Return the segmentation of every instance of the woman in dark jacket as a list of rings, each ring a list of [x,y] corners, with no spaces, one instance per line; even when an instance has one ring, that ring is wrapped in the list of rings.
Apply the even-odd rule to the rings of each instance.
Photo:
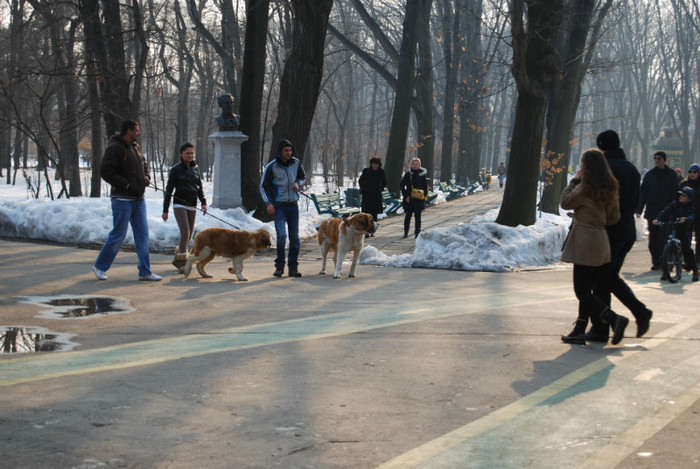
[[[411,159],[410,168],[404,175],[401,181],[400,185],[403,201],[403,208],[405,212],[404,225],[404,238],[407,238],[410,226],[411,215],[415,213],[415,237],[417,237],[421,230],[421,214],[425,207],[425,201],[428,193],[427,170],[421,166],[421,161],[417,158]]]
[[[198,167],[194,159],[194,144],[186,143],[180,147],[180,162],[171,168],[164,195],[164,201],[162,219],[167,222],[171,198],[174,198],[173,210],[180,233],[179,245],[176,249],[175,258],[172,263],[179,271],[185,265],[189,242],[193,234],[195,222],[197,199],[201,202],[201,210],[205,215],[207,211],[207,202],[204,195]]]
[[[374,157],[370,158],[370,167],[364,168],[359,179],[359,183],[362,197],[362,212],[372,215],[376,222],[378,213],[382,212],[383,208],[382,199],[382,192],[386,186],[386,179],[384,170],[383,170],[380,157]]]

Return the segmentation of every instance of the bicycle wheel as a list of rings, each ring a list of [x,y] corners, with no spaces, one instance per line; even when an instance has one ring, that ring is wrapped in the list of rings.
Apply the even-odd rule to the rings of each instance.
[[[668,279],[672,283],[676,282],[681,278],[682,268],[682,257],[679,246],[673,243],[668,243],[664,248],[662,256],[662,268]]]

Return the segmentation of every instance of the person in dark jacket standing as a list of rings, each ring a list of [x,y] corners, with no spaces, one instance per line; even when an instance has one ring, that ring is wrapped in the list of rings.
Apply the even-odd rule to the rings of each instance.
[[[636,212],[638,218],[644,210],[644,217],[647,221],[649,234],[648,247],[652,261],[652,270],[659,270],[664,240],[660,228],[652,223],[660,211],[675,199],[678,188],[678,180],[675,171],[666,165],[667,158],[665,152],[657,151],[654,155],[654,167],[645,174],[641,184],[640,197]]]
[[[421,167],[420,159],[414,157],[411,161],[411,166],[401,180],[401,195],[403,198],[403,209],[406,214],[403,220],[403,237],[408,239],[408,231],[411,226],[411,214],[414,214],[416,218],[415,237],[417,238],[421,227],[421,214],[425,208],[425,202],[428,198],[428,172],[425,168]]]
[[[694,163],[688,168],[688,177],[681,183],[680,188],[689,187],[693,189],[696,195],[700,193],[700,164]],[[696,199],[694,203],[696,211],[695,221],[689,233],[691,242],[693,233],[695,233],[696,248],[695,257],[696,263],[700,263],[700,202]],[[689,270],[689,262],[686,266],[687,270]]]
[[[634,316],[637,324],[637,337],[641,337],[648,331],[649,323],[653,313],[635,295],[629,286],[620,276],[620,272],[626,257],[636,242],[636,226],[634,218],[639,196],[640,174],[634,164],[627,160],[624,150],[620,146],[620,140],[618,134],[612,130],[606,130],[598,135],[596,139],[597,146],[604,154],[614,176],[618,182],[620,219],[618,223],[606,227],[610,245],[610,262],[606,280],[596,283],[594,294],[610,307],[611,301],[611,293],[615,295],[622,304],[627,307]],[[610,328],[598,321],[593,321],[593,326],[591,330],[586,336],[588,341],[607,342]]]
[[[383,207],[382,200],[382,192],[386,186],[386,180],[385,173],[382,167],[381,159],[377,156],[370,158],[369,167],[364,168],[359,179],[359,183],[362,197],[362,205],[361,203],[362,212],[372,215],[376,222],[378,213],[382,212]]]
[[[146,187],[150,184],[150,177],[147,165],[137,141],[140,134],[138,122],[132,120],[125,120],[122,126],[121,133],[112,137],[103,157],[100,176],[111,185],[111,201],[113,217],[113,227],[94,264],[93,271],[99,280],[107,280],[106,272],[111,266],[126,236],[129,224],[131,224],[138,261],[138,280],[158,281],[163,278],[151,272],[148,246],[149,236],[144,195]]]
[[[285,263],[285,248],[288,232],[290,243],[288,257],[288,276],[293,277],[301,277],[302,275],[298,270],[298,256],[301,246],[298,229],[299,225],[298,193],[306,178],[304,169],[300,161],[294,156],[294,147],[288,140],[282,139],[278,144],[276,157],[264,169],[260,184],[260,190],[263,201],[266,205],[268,214],[273,215],[277,242],[277,256],[275,260],[275,267],[274,276],[279,277],[283,275]]]
[[[180,162],[172,167],[169,173],[168,181],[164,193],[164,200],[162,217],[163,221],[168,221],[168,214],[171,198],[174,198],[173,210],[180,234],[179,243],[172,264],[180,271],[185,264],[190,240],[194,231],[196,215],[197,199],[201,202],[201,210],[206,216],[207,208],[207,203],[203,190],[199,169],[194,159],[194,144],[186,143],[180,147]]]

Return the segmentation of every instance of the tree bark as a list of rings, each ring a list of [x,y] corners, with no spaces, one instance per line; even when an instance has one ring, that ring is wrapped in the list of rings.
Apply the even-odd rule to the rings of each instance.
[[[410,118],[411,104],[415,80],[415,68],[417,33],[417,28],[421,10],[421,0],[407,0],[403,28],[398,67],[398,81],[402,86],[397,87],[395,98],[387,150],[385,169],[388,189],[394,192],[398,192],[402,176]]]
[[[285,64],[280,85],[280,94],[277,118],[272,130],[272,143],[270,159],[274,158],[278,141],[284,137],[294,144],[296,157],[303,161],[304,155],[319,94],[323,71],[325,39],[329,17],[333,2],[332,0],[292,0],[294,11],[294,23],[292,51]]]
[[[505,226],[532,225],[536,220],[536,209],[537,185],[542,144],[542,139],[548,99],[555,80],[556,71],[554,55],[555,41],[561,25],[563,5],[561,0],[513,0],[511,6],[511,16],[513,35],[513,64],[512,71],[519,93],[516,108],[516,116],[513,132],[510,162],[507,169],[508,183],[505,188],[503,202],[496,222]]]
[[[417,138],[418,156],[421,160],[423,168],[427,169],[429,185],[432,184],[434,169],[434,148],[435,140],[434,109],[433,104],[434,98],[433,75],[433,67],[430,28],[430,14],[433,0],[422,0],[421,11],[417,27],[418,62],[416,82],[416,99],[419,104],[420,114],[416,111],[416,117],[418,132]]]
[[[246,27],[240,108],[240,131],[249,137],[241,146],[241,192],[243,206],[249,211],[254,209],[263,202],[258,189],[260,177],[260,154],[262,101],[265,82],[266,42],[268,27],[269,0],[247,0]]]
[[[566,185],[566,177],[571,155],[571,139],[581,93],[581,86],[587,67],[583,58],[595,48],[595,38],[588,40],[596,0],[575,0],[569,3],[574,11],[566,15],[568,21],[563,32],[564,38],[561,52],[556,55],[562,59],[558,65],[560,73],[556,81],[549,101],[546,122],[546,130],[547,134],[544,159],[549,163],[545,167],[545,185],[540,202],[542,211],[558,214],[561,193]]]
[[[444,103],[443,108],[442,149],[440,167],[440,181],[447,182],[451,181],[453,172],[452,158],[454,147],[454,134],[456,91],[458,72],[461,54],[457,53],[460,41],[459,31],[460,27],[461,9],[457,8],[450,12],[451,2],[447,0],[442,0],[442,17],[444,33],[443,40],[443,54],[446,78]]]

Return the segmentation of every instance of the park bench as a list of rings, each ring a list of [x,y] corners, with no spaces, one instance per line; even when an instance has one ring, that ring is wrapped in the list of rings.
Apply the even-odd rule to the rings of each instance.
[[[344,218],[361,212],[359,207],[346,206],[344,201],[340,193],[334,192],[336,193],[323,193],[319,194],[311,193],[310,196],[314,204],[317,211],[320,215],[325,214],[329,214],[334,217],[339,218]]]
[[[389,215],[395,214],[402,204],[401,198],[393,194],[386,188],[382,193],[382,200],[384,207],[384,214]]]
[[[439,188],[445,195],[447,201],[452,200],[465,194],[467,187],[460,186],[454,183],[440,182],[439,184]]]

